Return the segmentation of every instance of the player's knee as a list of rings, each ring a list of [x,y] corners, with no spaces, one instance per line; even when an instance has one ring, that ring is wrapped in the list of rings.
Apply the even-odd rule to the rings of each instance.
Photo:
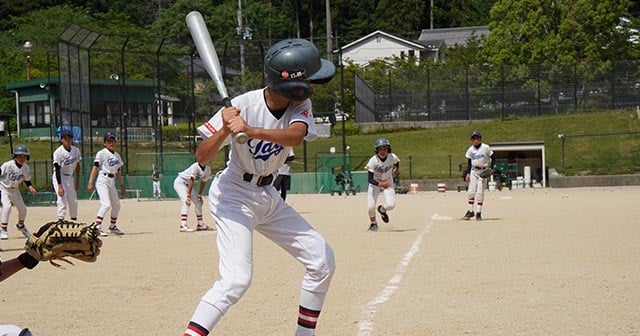
[[[252,277],[251,273],[245,273],[245,274],[233,276],[235,277],[229,281],[227,294],[228,296],[228,300],[234,305],[246,292],[249,288],[252,281]]]
[[[394,209],[396,205],[396,204],[395,200],[391,201],[387,201],[384,207],[386,211],[389,211]]]
[[[307,276],[311,278],[314,282],[319,283],[328,282],[332,277],[335,271],[336,266],[334,253],[332,249],[329,245],[325,243],[323,254],[317,257],[314,262],[307,266]]]

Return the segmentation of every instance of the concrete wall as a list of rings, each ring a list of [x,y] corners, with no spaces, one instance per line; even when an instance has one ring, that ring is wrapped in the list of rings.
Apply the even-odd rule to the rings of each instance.
[[[549,187],[554,188],[571,188],[580,187],[603,186],[617,186],[640,185],[640,174],[630,174],[626,175],[614,175],[592,176],[569,176],[553,175],[549,177]]]

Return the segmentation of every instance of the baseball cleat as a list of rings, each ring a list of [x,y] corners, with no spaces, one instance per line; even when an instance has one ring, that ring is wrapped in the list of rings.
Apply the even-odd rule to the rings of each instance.
[[[378,225],[374,223],[372,223],[369,228],[368,231],[372,231],[373,232],[378,231]]]
[[[118,226],[113,225],[109,227],[110,234],[111,233],[117,235],[123,235],[126,234],[117,227]]]
[[[96,229],[98,230],[100,236],[105,237],[109,235],[102,229],[101,225],[96,225]]]
[[[382,206],[383,205],[379,205],[377,208],[378,213],[379,212],[384,223],[388,223],[389,221],[389,217],[388,215]]]
[[[205,224],[198,224],[196,230],[199,231],[212,231],[215,229]]]
[[[23,223],[21,226],[20,224],[16,224],[16,228],[26,237],[24,238],[28,238],[32,235],[31,234]]]
[[[476,221],[482,221],[482,217],[480,212],[477,212],[476,215]]]
[[[467,211],[462,219],[464,220],[468,220],[474,216],[474,212],[469,210],[470,211]]]
[[[182,232],[192,232],[195,230],[186,225],[181,225],[179,231]]]

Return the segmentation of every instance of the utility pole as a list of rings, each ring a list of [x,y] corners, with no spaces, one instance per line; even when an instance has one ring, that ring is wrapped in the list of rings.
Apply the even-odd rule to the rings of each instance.
[[[244,33],[242,19],[242,0],[238,0],[237,23],[238,21],[237,33],[240,37],[241,38],[240,45],[240,65],[241,75],[244,79],[245,70],[244,49],[244,44],[242,40],[243,38]]]
[[[326,0],[326,34],[327,44],[326,48],[327,52],[327,56],[325,57],[331,61],[333,61],[332,56],[332,24],[331,17],[330,4],[330,0]]]

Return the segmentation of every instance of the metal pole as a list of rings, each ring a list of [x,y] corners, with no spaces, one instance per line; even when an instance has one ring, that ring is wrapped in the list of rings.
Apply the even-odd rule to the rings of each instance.
[[[338,63],[339,61],[340,75],[340,92],[341,106],[340,104],[342,119],[341,123],[342,125],[342,145],[343,153],[346,153],[346,146],[347,148],[346,139],[346,132],[345,119],[346,119],[344,99],[344,65],[342,59],[342,49],[340,43],[340,38],[336,35],[338,45],[339,57]]]

